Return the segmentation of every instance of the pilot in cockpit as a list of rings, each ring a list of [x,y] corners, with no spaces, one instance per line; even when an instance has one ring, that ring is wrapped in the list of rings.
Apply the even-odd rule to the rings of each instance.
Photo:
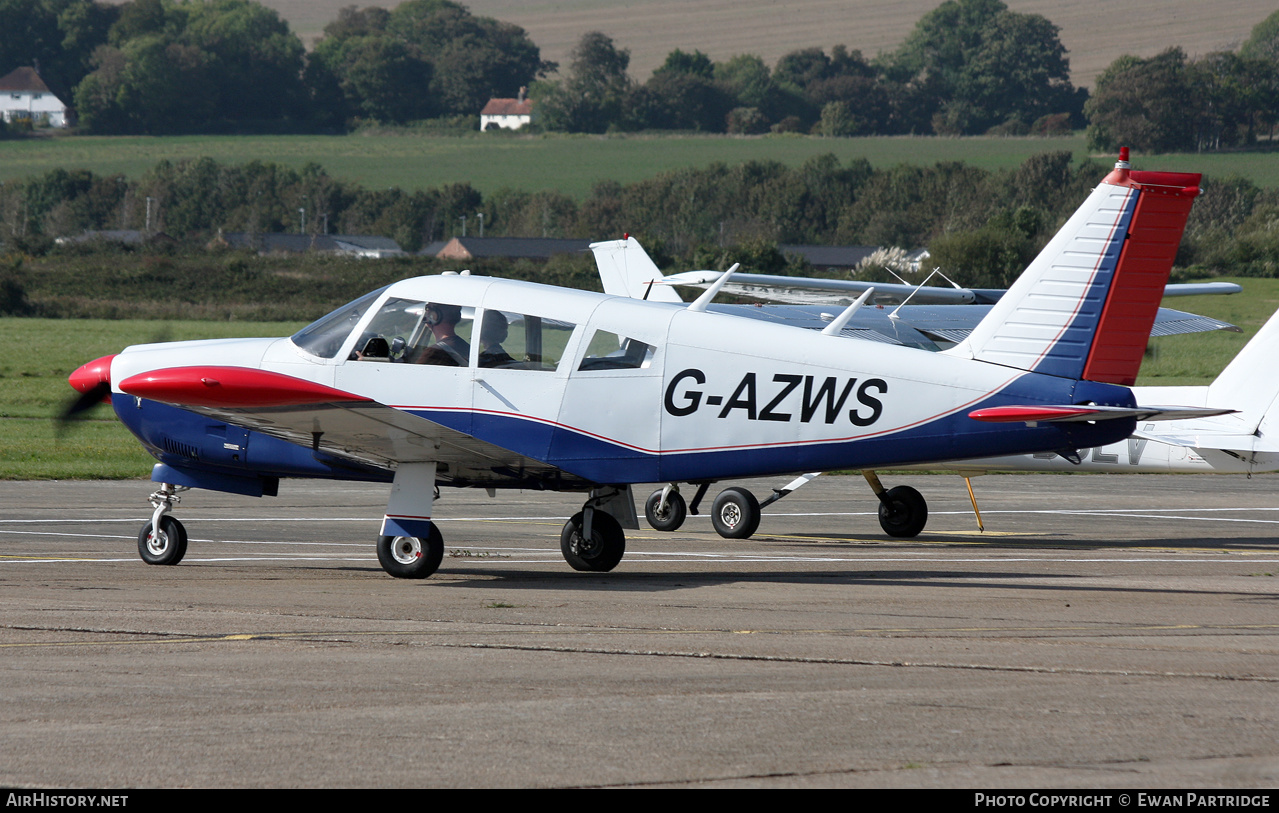
[[[429,303],[425,306],[424,323],[430,329],[435,341],[428,347],[407,353],[405,360],[410,363],[449,366],[467,366],[469,361],[470,345],[456,333],[456,328],[463,315],[460,306],[447,304]]]

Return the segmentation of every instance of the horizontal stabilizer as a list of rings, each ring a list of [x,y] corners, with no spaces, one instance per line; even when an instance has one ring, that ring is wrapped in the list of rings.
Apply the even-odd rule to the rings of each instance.
[[[1222,434],[1210,432],[1187,432],[1157,433],[1146,431],[1136,431],[1132,437],[1142,440],[1148,440],[1172,446],[1194,449],[1208,449],[1240,454],[1266,453],[1279,454],[1279,445],[1274,440],[1251,434]]]
[[[969,413],[969,417],[982,422],[1003,423],[1025,423],[1031,427],[1043,423],[1076,422],[1123,419],[1135,419],[1141,421],[1162,421],[1209,417],[1233,413],[1237,410],[1193,407],[1123,407],[1088,405],[1031,405],[1025,406],[1015,405],[980,409]]]

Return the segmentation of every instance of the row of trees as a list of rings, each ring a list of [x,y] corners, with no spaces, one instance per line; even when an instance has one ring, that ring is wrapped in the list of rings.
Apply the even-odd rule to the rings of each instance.
[[[1171,48],[1149,59],[1126,56],[1115,61],[1099,76],[1094,93],[1084,108],[1089,122],[1087,134],[1091,149],[1112,151],[1122,144],[1151,152],[1215,150],[1255,142],[1260,134],[1271,138],[1279,121],[1279,11],[1255,28],[1252,36],[1238,51],[1216,52],[1190,60],[1180,48]]]
[[[454,115],[475,115],[490,96],[510,96],[556,66],[541,60],[538,49],[520,27],[471,14],[463,5],[445,0],[407,0],[392,10],[345,8],[311,55],[276,12],[252,0],[131,0],[120,5],[89,0],[0,0],[0,73],[22,65],[37,65],[47,85],[62,99],[73,103],[83,130],[98,133],[204,132],[216,129],[308,128],[338,126],[357,118],[394,122]]]
[[[396,123],[455,115],[475,115],[490,97],[514,97],[521,87],[533,85],[543,129],[582,132],[645,128],[743,132],[810,129],[828,135],[911,132],[974,133],[997,127],[1024,132],[1046,115],[1079,116],[1085,94],[1070,85],[1068,63],[1055,26],[1041,16],[1012,13],[1001,0],[949,0],[925,16],[899,50],[873,61],[843,47],[803,49],[787,55],[771,70],[759,57],[744,55],[717,64],[701,53],[677,51],[642,85],[628,76],[629,54],[601,33],[584,36],[563,79],[537,82],[556,70],[519,26],[476,15],[451,0],[408,0],[392,8],[343,8],[310,55],[277,13],[251,0],[131,0],[122,4],[85,0],[0,0],[0,70],[37,64],[51,90],[74,105],[84,130],[103,133],[149,133],[271,126],[331,126],[362,119]]]
[[[776,249],[780,243],[853,244],[928,248],[947,274],[973,286],[1003,287],[1010,283],[1106,172],[1108,166],[1094,162],[1073,163],[1068,152],[1036,155],[1015,170],[992,172],[957,163],[874,170],[863,159],[842,164],[832,155],[817,157],[794,169],[772,161],[676,170],[633,184],[602,183],[580,203],[556,192],[501,191],[485,197],[465,183],[426,191],[372,190],[333,179],[315,164],[298,171],[259,161],[230,167],[205,159],[177,164],[162,162],[136,182],[79,171],[55,170],[35,179],[0,185],[0,241],[5,251],[40,252],[52,248],[52,237],[88,229],[143,228],[151,199],[152,227],[199,247],[208,244],[219,230],[258,232],[298,231],[300,207],[306,210],[307,230],[393,235],[408,250],[455,235],[460,218],[483,213],[488,235],[600,238],[629,232],[637,235],[664,263],[720,268],[739,260],[752,271],[785,272],[788,263]],[[1206,194],[1195,204],[1178,264],[1198,272],[1279,276],[1279,192],[1235,178],[1205,183]]]
[[[802,49],[783,56],[772,70],[757,56],[743,55],[718,63],[700,52],[673,51],[645,83],[635,83],[627,73],[630,53],[599,32],[585,35],[574,52],[567,74],[562,80],[542,82],[535,89],[541,127],[552,130],[599,133],[609,129],[688,129],[721,132],[803,131],[833,136],[902,133],[976,134],[993,130],[1014,133],[1066,128],[1081,116],[1086,92],[1070,85],[1068,60],[1056,26],[1040,15],[1012,13],[1001,0],[949,0],[924,16],[900,49],[871,61],[844,47]]]
[[[948,0],[923,16],[899,49],[870,60],[844,47],[803,49],[784,55],[772,69],[757,56],[740,55],[718,63],[702,53],[677,50],[642,84],[628,75],[629,52],[598,31],[583,36],[561,78],[545,78],[556,70],[519,26],[476,15],[452,0],[406,0],[394,9],[345,7],[310,54],[277,13],[252,0],[131,0],[119,5],[92,0],[0,0],[0,73],[21,65],[37,65],[52,91],[72,102],[88,132],[125,133],[335,127],[366,120],[395,123],[476,114],[490,97],[511,97],[528,85],[535,100],[535,125],[544,130],[578,132],[652,129],[744,133],[796,131],[832,136],[904,133],[942,134],[1060,132],[1087,123],[1090,145],[1102,151],[1124,144],[1148,151],[1214,149],[1253,141],[1279,125],[1279,11],[1262,21],[1239,49],[1191,59],[1175,48],[1151,58],[1120,57],[1099,77],[1094,95],[1073,86],[1057,26],[1040,15],[1014,13],[1000,0]]]
[[[1069,65],[1055,25],[1040,15],[1011,13],[1001,0],[949,0],[923,16],[901,47],[872,61],[839,45],[829,53],[815,47],[786,54],[771,71],[758,57],[746,55],[715,63],[700,52],[674,51],[644,84],[633,82],[626,73],[630,54],[601,33],[590,33],[581,40],[565,78],[535,85],[542,128],[580,132],[658,128],[750,133],[795,130],[830,136],[908,133],[967,134],[1059,133],[1087,123],[1090,148],[1109,152],[1124,144],[1147,152],[1212,150],[1255,142],[1259,136],[1272,137],[1279,122],[1279,11],[1260,22],[1240,48],[1190,59],[1177,47],[1150,58],[1121,56],[1100,75],[1093,96],[1069,83]]]

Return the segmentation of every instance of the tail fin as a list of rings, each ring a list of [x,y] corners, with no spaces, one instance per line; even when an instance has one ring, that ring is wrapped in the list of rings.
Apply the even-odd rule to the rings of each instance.
[[[1218,406],[1229,406],[1239,411],[1238,418],[1245,422],[1246,431],[1262,434],[1279,434],[1279,377],[1273,373],[1279,358],[1279,312],[1275,312],[1208,388],[1206,404]]]
[[[652,301],[683,302],[670,285],[652,285],[653,281],[662,279],[663,275],[635,238],[628,236],[621,240],[594,243],[589,246],[594,254],[605,293]]]
[[[1126,385],[1134,384],[1194,196],[1199,193],[1200,174],[1130,171],[1125,147],[1120,161],[964,342],[945,352],[1026,370],[1070,378]]]

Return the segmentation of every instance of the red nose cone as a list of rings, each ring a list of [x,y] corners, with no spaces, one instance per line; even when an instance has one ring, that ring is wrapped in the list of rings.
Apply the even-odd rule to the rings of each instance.
[[[84,393],[103,383],[110,383],[110,368],[115,355],[111,354],[97,359],[81,366],[71,373],[68,380],[71,386],[79,392]]]

